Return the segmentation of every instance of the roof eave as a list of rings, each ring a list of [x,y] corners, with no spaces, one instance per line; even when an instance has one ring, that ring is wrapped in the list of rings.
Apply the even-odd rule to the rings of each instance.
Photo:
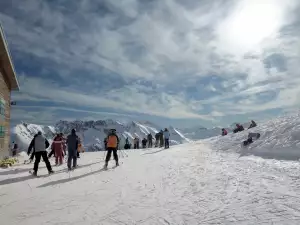
[[[13,81],[10,85],[12,90],[19,91],[20,87],[18,81],[15,70],[12,60],[11,56],[6,39],[2,26],[0,22],[0,34],[3,41],[4,46],[6,54],[7,54],[8,59],[9,63],[9,67],[10,71],[9,71],[13,76],[12,75]]]

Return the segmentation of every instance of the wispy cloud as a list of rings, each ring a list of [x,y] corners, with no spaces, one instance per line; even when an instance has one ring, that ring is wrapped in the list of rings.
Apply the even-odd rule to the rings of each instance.
[[[298,71],[298,63],[300,59],[300,40],[298,39],[300,32],[299,2],[295,0],[267,0],[262,3],[258,0],[200,1],[193,0],[185,1],[168,0],[164,1],[143,1],[139,0],[105,1],[56,2],[25,0],[13,6],[5,1],[0,3],[0,18],[6,31],[20,77],[22,91],[14,96],[18,101],[51,102],[63,107],[77,108],[88,111],[87,107],[92,107],[92,111],[119,113],[124,115],[131,114],[144,114],[175,119],[185,118],[224,123],[228,115],[241,114],[246,118],[248,114],[259,113],[265,116],[265,111],[275,109],[292,109],[299,106],[299,101],[296,97],[299,92],[297,87],[300,83]]]

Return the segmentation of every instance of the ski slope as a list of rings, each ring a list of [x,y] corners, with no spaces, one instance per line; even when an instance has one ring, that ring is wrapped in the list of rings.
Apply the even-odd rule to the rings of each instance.
[[[104,152],[91,152],[82,154],[79,160],[80,168],[70,173],[66,172],[66,165],[52,168],[57,172],[48,178],[45,166],[41,161],[39,173],[42,177],[33,179],[28,172],[32,165],[20,165],[7,170],[0,170],[0,209],[1,224],[18,225],[30,225],[34,224],[43,225],[70,224],[74,225],[103,224],[139,224],[144,225],[167,224],[187,224],[191,225],[202,224],[234,224],[238,225],[261,224],[300,224],[300,164],[296,161],[276,161],[253,156],[240,157],[240,154],[233,151],[216,151],[201,142],[172,146],[169,150],[157,149],[119,151],[121,166],[107,171],[102,171]],[[115,164],[111,160],[109,168]]]

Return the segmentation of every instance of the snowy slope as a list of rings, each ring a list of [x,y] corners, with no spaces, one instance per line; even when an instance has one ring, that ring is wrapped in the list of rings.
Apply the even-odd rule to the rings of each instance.
[[[66,166],[54,167],[56,173],[50,177],[44,176],[47,172],[42,163],[39,173],[42,177],[34,180],[28,173],[31,165],[22,165],[6,170],[0,170],[0,195],[1,209],[0,214],[2,223],[12,225],[46,225],[67,224],[78,225],[101,224],[107,225],[114,224],[139,224],[143,225],[166,224],[210,225],[215,224],[246,225],[252,224],[299,225],[300,217],[300,166],[299,162],[266,160],[258,157],[240,157],[236,152],[218,152],[201,143],[194,143],[174,146],[167,150],[159,149],[150,149],[135,151],[119,151],[121,167],[102,172],[104,152],[96,152],[84,153],[79,160],[80,167],[72,173],[66,173]],[[108,167],[114,166],[112,161]]]
[[[219,136],[208,139],[204,141],[211,146],[211,148],[221,151],[228,151],[237,152],[243,155],[253,155],[260,156],[266,158],[284,159],[288,159],[292,160],[300,158],[300,119],[299,114],[295,114],[288,116],[282,116],[272,120],[263,123],[254,128],[235,134],[231,133],[223,137],[219,135]],[[247,147],[241,147],[241,142],[247,139],[249,132],[257,132],[261,134],[260,138]]]

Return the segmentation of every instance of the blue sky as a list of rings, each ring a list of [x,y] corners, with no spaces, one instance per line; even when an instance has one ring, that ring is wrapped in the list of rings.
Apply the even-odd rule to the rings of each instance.
[[[297,0],[220,0],[210,1],[188,0],[183,1],[177,0],[102,0],[64,1],[29,0],[17,1],[0,1],[0,19],[6,34],[21,87],[21,91],[12,95],[17,104],[12,111],[13,124],[22,121],[44,124],[52,124],[61,119],[97,119],[110,118],[122,120],[148,120],[158,124],[184,127],[202,125],[209,127],[218,125],[223,126],[239,121],[258,120],[265,120],[282,113],[297,110],[300,105],[300,76],[298,72],[300,57],[300,14],[300,5]]]

